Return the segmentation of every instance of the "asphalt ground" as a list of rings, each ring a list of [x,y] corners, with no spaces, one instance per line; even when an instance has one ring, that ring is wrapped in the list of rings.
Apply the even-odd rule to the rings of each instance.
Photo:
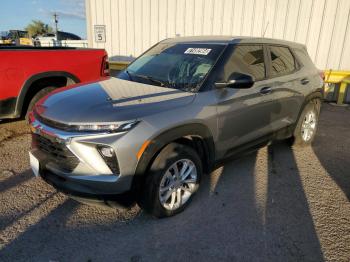
[[[30,147],[30,133],[24,121],[9,121],[0,123],[0,261],[350,261],[350,107],[337,107],[325,104],[322,108],[318,133],[313,146],[306,148],[291,148],[285,143],[278,143],[262,148],[258,151],[225,164],[204,178],[198,193],[187,210],[173,218],[155,219],[135,206],[128,210],[105,209],[81,204],[56,191],[39,178],[34,178],[29,167],[28,151]]]

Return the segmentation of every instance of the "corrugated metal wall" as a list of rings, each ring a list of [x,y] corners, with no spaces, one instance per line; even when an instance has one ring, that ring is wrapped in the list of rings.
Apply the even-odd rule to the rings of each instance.
[[[86,0],[87,26],[89,44],[93,47],[105,48],[111,56],[137,56],[152,45],[163,39],[176,36],[207,35],[233,35],[262,36],[276,38],[294,41],[306,44],[311,57],[318,67],[324,69],[328,68],[350,70],[350,0]],[[96,43],[94,37],[94,25],[106,25],[106,43]]]

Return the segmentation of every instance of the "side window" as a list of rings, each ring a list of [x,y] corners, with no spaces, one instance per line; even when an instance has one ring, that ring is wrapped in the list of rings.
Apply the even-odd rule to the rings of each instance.
[[[287,74],[295,70],[296,66],[295,64],[295,60],[292,54],[289,49],[285,47],[275,46],[270,46],[271,66],[271,76],[273,77]]]
[[[315,68],[315,67],[309,55],[308,54],[306,49],[293,49],[293,50],[296,55],[300,64],[300,61],[302,65],[311,68]]]
[[[224,67],[224,76],[225,80],[228,80],[230,76],[235,74],[239,75],[240,74],[244,74],[251,75],[254,79],[256,81],[260,80],[265,78],[265,72],[264,53],[262,45],[237,45],[234,49],[232,54],[230,58]]]

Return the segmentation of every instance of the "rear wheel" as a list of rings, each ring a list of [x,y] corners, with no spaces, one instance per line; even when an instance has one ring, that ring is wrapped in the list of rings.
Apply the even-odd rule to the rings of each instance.
[[[153,162],[143,185],[142,193],[139,197],[139,205],[148,212],[157,217],[165,217],[172,216],[183,211],[189,204],[193,196],[198,189],[202,172],[202,163],[196,151],[187,146],[175,143],[171,143],[162,150]]]
[[[28,118],[28,114],[33,110],[35,104],[42,98],[51,92],[55,89],[57,89],[54,87],[47,87],[42,89],[34,95],[30,101],[27,109],[25,117],[27,121]]]
[[[296,127],[294,133],[293,141],[293,145],[305,146],[310,145],[313,141],[315,137],[318,125],[318,121],[319,117],[321,102],[319,99],[314,99],[309,102],[304,108],[300,116]]]

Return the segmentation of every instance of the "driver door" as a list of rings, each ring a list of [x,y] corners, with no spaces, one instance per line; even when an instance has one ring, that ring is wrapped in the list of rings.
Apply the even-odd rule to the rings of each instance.
[[[229,155],[232,149],[239,146],[256,140],[272,132],[274,129],[271,119],[273,114],[279,114],[280,110],[279,102],[274,99],[274,95],[271,91],[271,80],[267,79],[266,68],[266,51],[263,45],[253,45],[239,44],[233,48],[232,52],[223,68],[222,81],[227,82],[232,75],[239,74],[251,75],[254,80],[253,86],[246,88],[221,88],[216,90],[218,122],[218,141],[217,146],[218,152],[221,152],[223,157]]]

